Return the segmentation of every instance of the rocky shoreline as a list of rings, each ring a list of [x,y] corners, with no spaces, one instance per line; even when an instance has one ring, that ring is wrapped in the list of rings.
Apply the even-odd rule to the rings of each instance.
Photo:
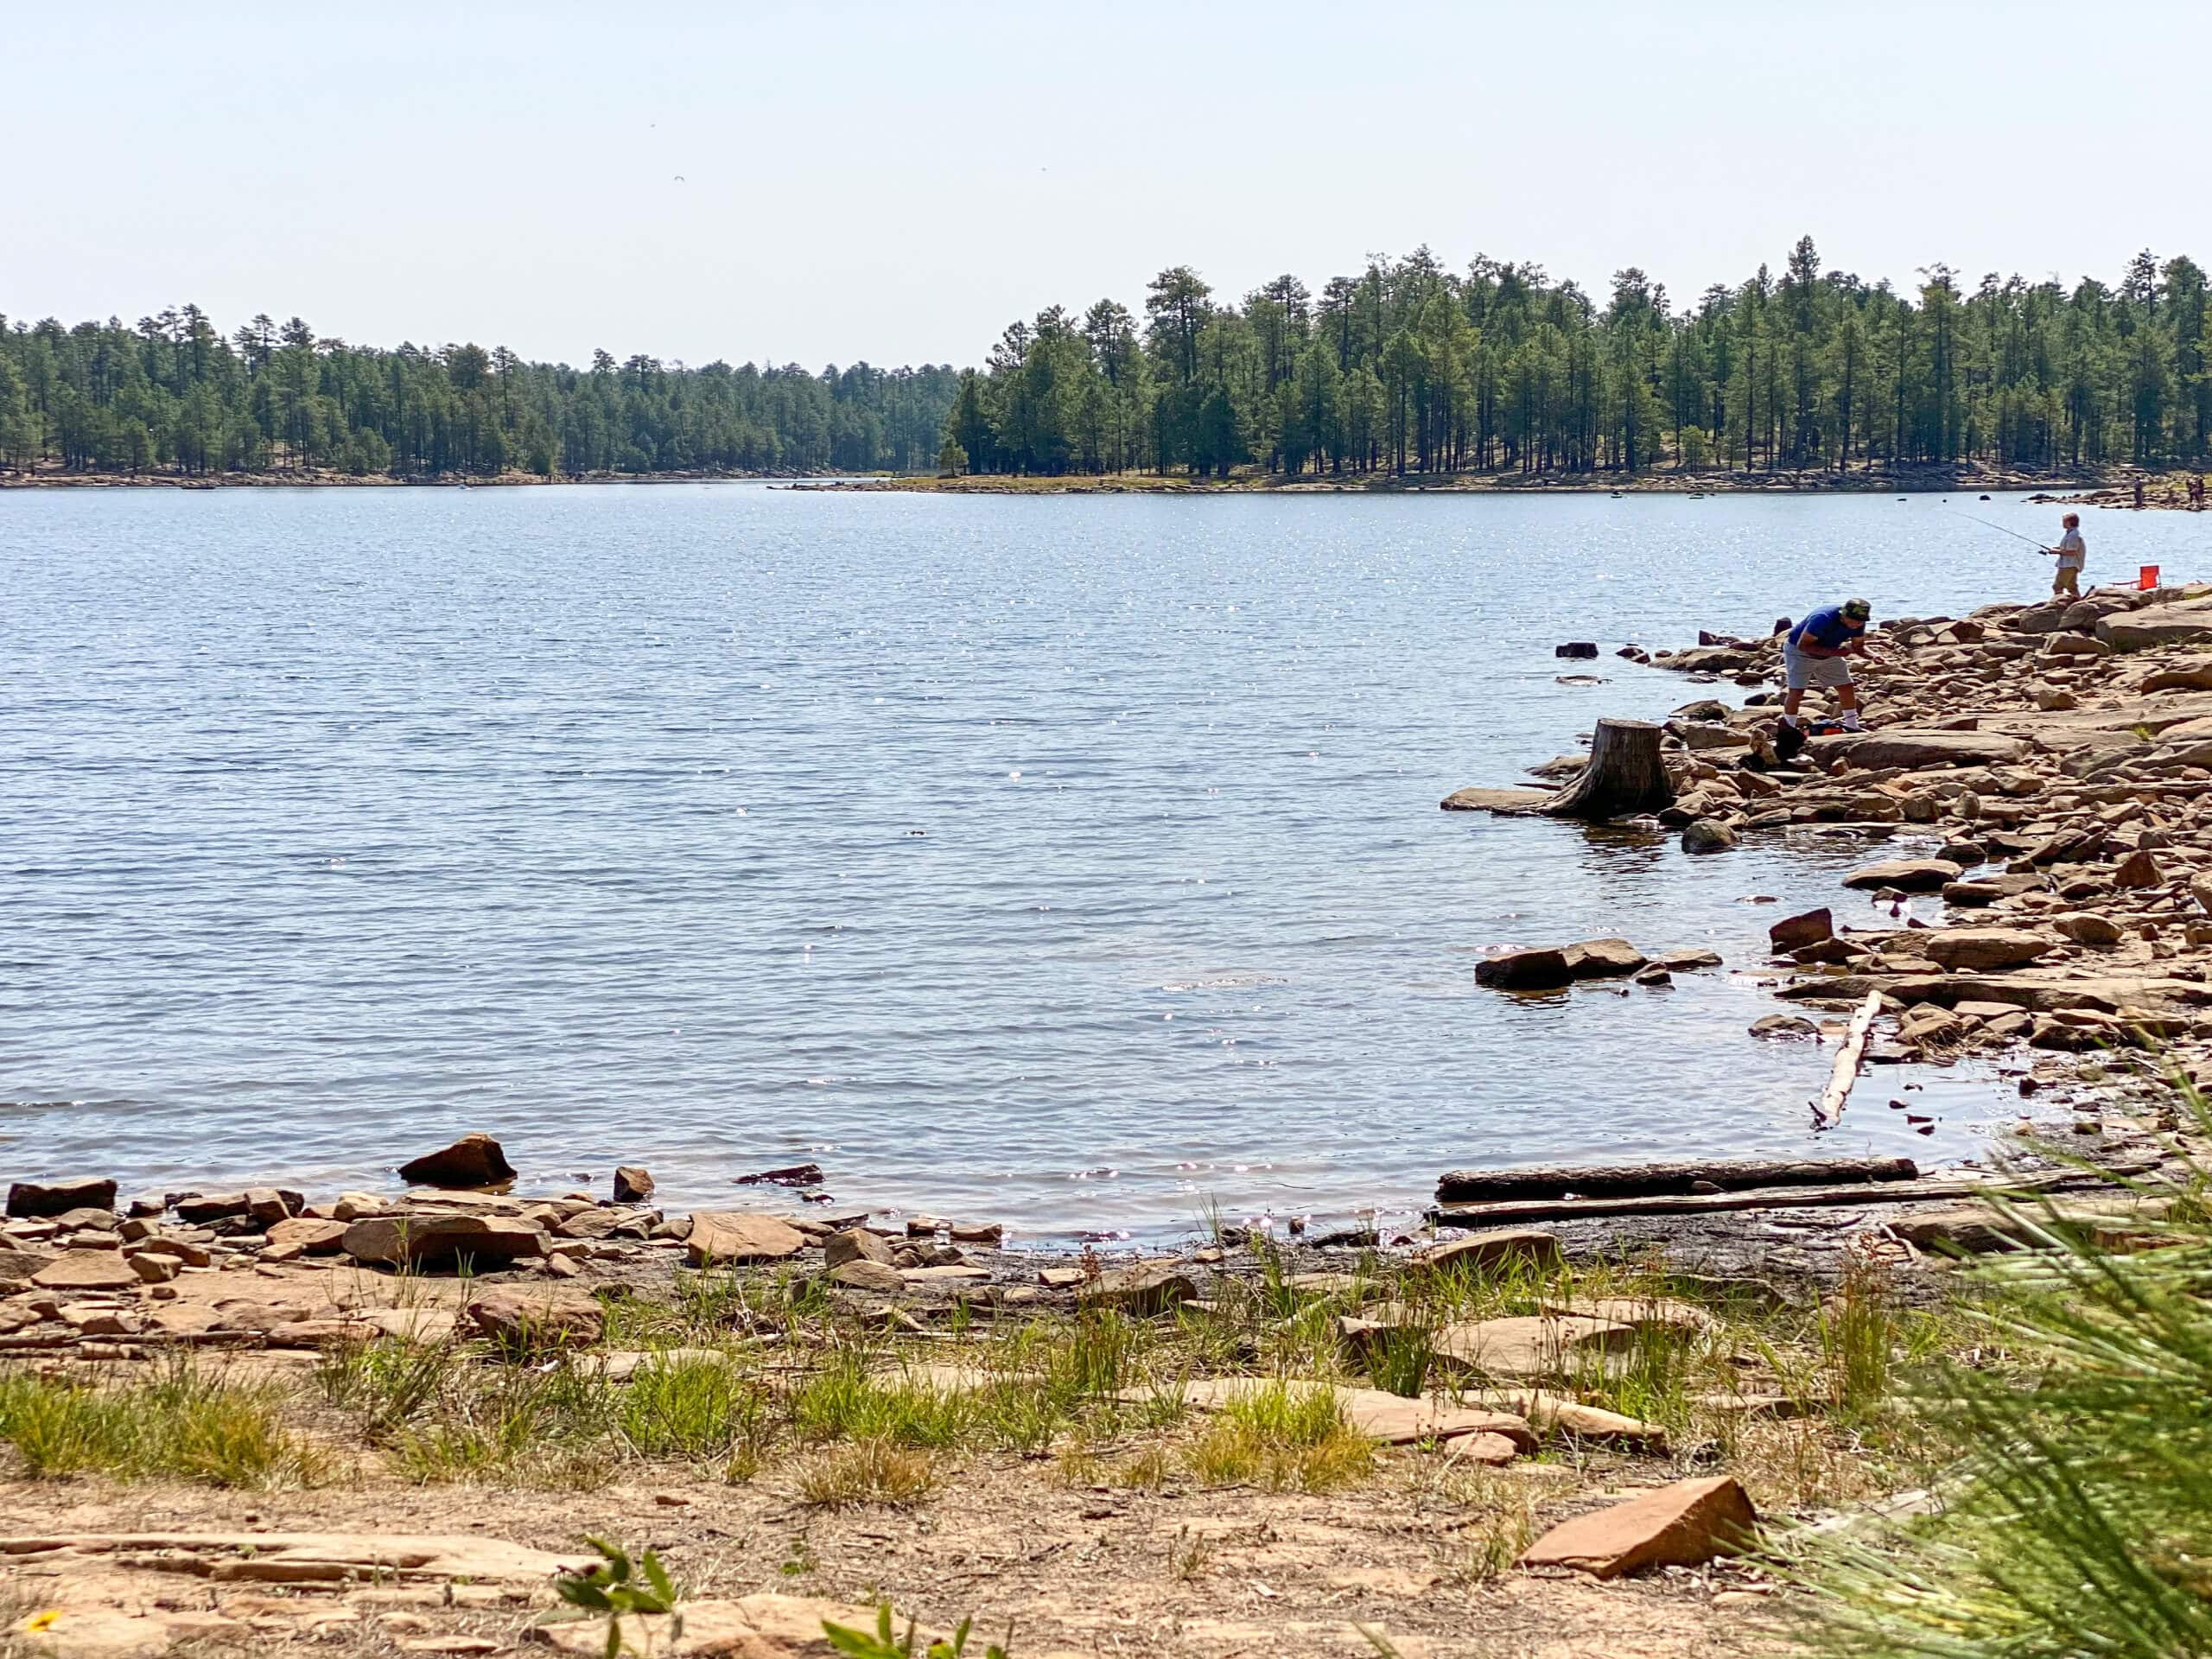
[[[1978,1056],[2016,1077],[2024,1098],[2069,1092],[2083,1103],[2064,1124],[2080,1149],[2122,1155],[2177,1128],[2171,1078],[2212,1085],[2212,584],[2145,592],[2107,587],[2071,601],[1985,606],[1967,617],[1900,618],[1878,624],[1870,639],[1879,658],[1857,666],[1869,729],[1813,736],[1787,761],[1776,753],[1781,630],[1753,639],[1708,633],[1681,651],[1619,647],[1620,656],[1750,693],[1738,706],[1708,694],[1677,708],[1658,737],[1670,803],[1640,822],[1680,834],[1685,854],[1724,855],[1745,836],[1804,833],[1864,842],[1866,861],[1841,880],[1856,900],[1778,919],[1770,929],[1775,994],[1826,1024],[1777,1014],[1753,1026],[1752,1039],[1841,1040],[1842,1018],[1873,1003],[1871,1062],[1945,1065]],[[1611,944],[1610,973],[1643,965],[1625,940],[1565,947],[1535,944],[1485,963],[1481,976],[1506,988],[1554,988],[1585,976],[1592,946]],[[1461,790],[1442,805],[1505,813],[1541,812],[1555,795],[1525,788]],[[1567,756],[1541,770],[1556,781],[1581,769]]]

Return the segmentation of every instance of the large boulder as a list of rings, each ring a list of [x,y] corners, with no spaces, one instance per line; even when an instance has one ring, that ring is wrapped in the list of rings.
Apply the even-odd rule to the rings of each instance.
[[[509,1218],[459,1215],[416,1215],[371,1216],[350,1224],[340,1243],[345,1253],[356,1261],[372,1265],[399,1266],[448,1265],[465,1258],[480,1266],[544,1255],[548,1240],[544,1230],[531,1224]]]
[[[618,1205],[639,1204],[650,1199],[655,1190],[654,1177],[642,1166],[617,1166],[613,1178],[613,1201]]]
[[[705,1211],[694,1214],[685,1242],[693,1267],[742,1265],[789,1259],[805,1247],[805,1235],[778,1217],[747,1213]]]
[[[1746,1493],[1734,1477],[1725,1475],[1680,1482],[1566,1522],[1541,1535],[1521,1557],[1522,1566],[1573,1567],[1605,1580],[1659,1566],[1699,1566],[1719,1555],[1738,1554],[1756,1542],[1757,1515]]]
[[[2004,971],[2031,963],[2047,953],[2052,946],[2047,939],[2024,931],[1997,928],[1955,928],[1930,931],[1924,938],[1927,957],[1948,970],[1982,973]]]
[[[1574,978],[1563,951],[1556,948],[1529,948],[1504,951],[1478,963],[1476,969],[1477,985],[1511,990],[1548,990],[1566,987]]]
[[[513,1180],[517,1172],[509,1163],[499,1143],[487,1134],[471,1133],[439,1150],[412,1160],[399,1167],[402,1179],[411,1183],[451,1188],[467,1188],[496,1185]]]
[[[87,1207],[108,1211],[113,1210],[118,1183],[110,1179],[82,1179],[44,1183],[18,1181],[10,1186],[4,1211],[9,1218],[43,1219],[59,1216],[73,1210]]]
[[[1845,875],[1842,885],[1849,888],[1868,890],[1892,888],[1901,892],[1936,891],[1958,880],[1964,873],[1963,867],[1939,859],[1907,859],[1886,861],[1866,867]]]

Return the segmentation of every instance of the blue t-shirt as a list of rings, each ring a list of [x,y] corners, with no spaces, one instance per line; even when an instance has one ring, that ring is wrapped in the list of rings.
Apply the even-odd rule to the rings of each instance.
[[[1796,626],[1789,636],[1791,644],[1802,645],[1808,639],[1817,647],[1832,651],[1840,649],[1863,632],[1863,624],[1855,626],[1845,617],[1840,606],[1831,606],[1814,610]]]

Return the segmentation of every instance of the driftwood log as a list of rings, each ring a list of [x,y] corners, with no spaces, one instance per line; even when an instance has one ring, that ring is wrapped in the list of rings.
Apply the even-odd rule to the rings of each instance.
[[[1815,1130],[1833,1128],[1840,1121],[1862,1064],[1873,1021],[1881,1008],[1882,995],[1878,989],[1870,990],[1859,1009],[1855,1012],[1821,1099],[1813,1107]]]
[[[1705,1194],[1662,1194],[1602,1198],[1516,1200],[1438,1207],[1428,1217],[1439,1226],[1479,1230],[1528,1221],[1574,1221],[1619,1217],[1713,1213],[1766,1209],[1851,1206],[2031,1194],[2078,1186],[2102,1190],[2109,1185],[2104,1175],[2062,1170],[2015,1178],[1954,1179],[1926,1178],[1910,1182],[1853,1182],[1837,1185],[1777,1187]],[[2153,1158],[2120,1166],[2108,1173],[2121,1175],[2142,1173],[2158,1166]]]
[[[1519,1199],[1681,1194],[1786,1186],[1916,1179],[1918,1167],[1909,1157],[1824,1160],[1731,1160],[1713,1162],[1664,1162],[1621,1166],[1550,1166],[1499,1171],[1457,1171],[1440,1176],[1436,1189],[1437,1201],[1445,1204]]]
[[[1596,820],[1661,810],[1675,802],[1675,795],[1662,759],[1660,742],[1662,727],[1651,722],[1609,717],[1599,719],[1594,730],[1590,760],[1580,774],[1541,808],[1548,815]]]

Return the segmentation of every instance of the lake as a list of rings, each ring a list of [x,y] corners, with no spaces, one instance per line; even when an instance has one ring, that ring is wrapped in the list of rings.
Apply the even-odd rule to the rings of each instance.
[[[1866,849],[1808,836],[1699,860],[1662,838],[1437,810],[1456,786],[1511,782],[1608,714],[1650,716],[1715,691],[1612,657],[1620,642],[1675,646],[1861,592],[1883,618],[2038,595],[2049,563],[1929,497],[1421,496],[1015,498],[837,493],[734,484],[524,488],[0,492],[5,657],[0,670],[0,1156],[13,1171],[112,1173],[130,1190],[280,1176],[322,1192],[389,1185],[391,1165],[468,1128],[496,1133],[533,1190],[603,1184],[616,1161],[649,1164],[670,1205],[787,1203],[732,1177],[810,1160],[841,1204],[1002,1221],[1029,1240],[1177,1232],[1201,1216],[1415,1214],[1443,1168],[1544,1160],[1825,1153],[1968,1158],[2018,1109],[2008,1083],[1980,1066],[1875,1071],[1834,1134],[1808,1133],[1827,1052],[1751,1039],[1771,907],[1846,901],[1834,880]],[[1474,988],[1484,948],[1614,933],[1655,949],[1709,945],[1736,969],[1526,1001]],[[2162,560],[2176,577],[2202,536],[2182,514],[2090,514],[2091,580]],[[1960,497],[1950,505],[2031,533],[2055,532],[2056,509]],[[1938,1133],[1915,1136],[1885,1102],[1915,1084]],[[1597,664],[1554,661],[1569,639],[1601,642]]]

